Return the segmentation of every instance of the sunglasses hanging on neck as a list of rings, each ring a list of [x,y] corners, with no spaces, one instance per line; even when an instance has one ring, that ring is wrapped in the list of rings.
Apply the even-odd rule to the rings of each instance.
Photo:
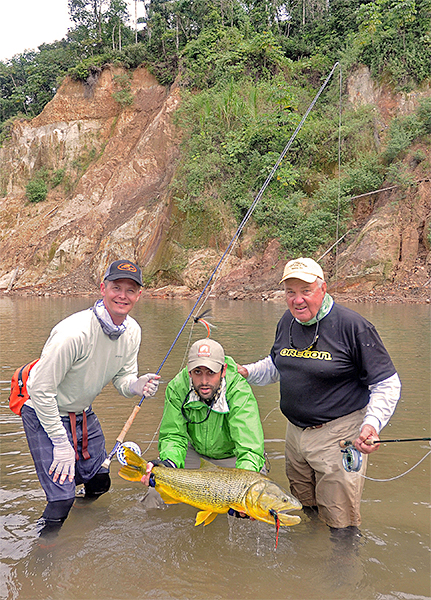
[[[293,324],[297,321],[292,317],[289,328],[289,341],[290,347],[300,352],[308,351],[313,349],[316,345],[319,337],[318,333],[319,329],[319,325],[320,321],[317,321],[316,324],[314,336],[312,343],[303,348],[299,348],[294,344],[292,331],[293,329]]]
[[[216,394],[211,401],[210,405],[208,405],[208,409],[205,418],[200,421],[194,421],[190,420],[185,411],[185,405],[187,402],[191,393],[194,390],[190,390],[187,394],[181,406],[181,411],[182,415],[189,425],[190,424],[200,424],[204,422],[209,418],[211,411],[216,399]]]

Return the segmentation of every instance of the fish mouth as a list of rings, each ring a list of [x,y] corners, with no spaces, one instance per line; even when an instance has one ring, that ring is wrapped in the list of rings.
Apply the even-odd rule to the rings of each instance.
[[[297,515],[290,514],[285,512],[278,512],[274,511],[271,515],[274,519],[275,522],[278,518],[280,525],[286,526],[290,526],[295,525],[301,522],[301,517]]]
[[[302,509],[302,505],[295,497],[291,497],[288,502],[284,502],[278,503],[269,510],[271,517],[276,522],[278,521],[280,525],[289,526],[297,524],[301,522],[301,518],[299,515],[291,514],[291,511],[296,511]]]

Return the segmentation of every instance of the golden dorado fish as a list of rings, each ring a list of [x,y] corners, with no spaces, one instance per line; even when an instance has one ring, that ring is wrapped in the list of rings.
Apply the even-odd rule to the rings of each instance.
[[[271,524],[287,526],[295,525],[301,521],[300,516],[287,514],[288,510],[297,510],[302,508],[301,503],[268,477],[256,472],[237,468],[228,468],[220,467],[202,459],[200,469],[178,469],[155,465],[152,470],[155,481],[155,487],[166,504],[185,503],[200,509],[196,517],[195,525],[211,523],[218,514],[227,513],[230,508],[245,513],[251,518]],[[128,448],[124,446],[124,454],[127,464],[120,469],[119,476],[130,481],[139,481],[146,472],[146,461]]]

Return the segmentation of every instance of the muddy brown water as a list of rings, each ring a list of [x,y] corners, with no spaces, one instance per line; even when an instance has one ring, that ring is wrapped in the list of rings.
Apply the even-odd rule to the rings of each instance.
[[[194,527],[196,509],[185,505],[174,505],[162,510],[145,511],[142,504],[143,486],[125,481],[118,476],[118,461],[111,462],[112,489],[96,502],[84,506],[77,500],[57,539],[45,548],[39,542],[36,523],[44,508],[46,500],[37,480],[20,419],[8,409],[9,380],[16,367],[37,357],[52,326],[67,315],[92,305],[88,298],[5,298],[0,298],[1,324],[1,494],[2,552],[0,597],[10,600],[133,600],[141,599],[252,600],[351,600],[359,598],[382,600],[422,600],[430,597],[430,455],[410,472],[393,480],[418,463],[431,450],[428,442],[383,444],[371,458],[367,476],[381,481],[366,480],[363,498],[361,536],[353,542],[334,541],[327,526],[304,515],[301,524],[280,530],[278,547],[275,551],[275,528],[263,523],[244,521],[221,515],[208,527]],[[376,325],[402,378],[403,396],[390,423],[382,433],[382,438],[421,437],[430,436],[430,307],[425,305],[359,305],[350,305]],[[215,338],[223,344],[227,353],[244,363],[268,355],[277,322],[286,307],[281,303],[209,301]],[[142,327],[143,337],[139,359],[140,373],[157,370],[194,303],[183,300],[142,300],[137,304],[133,314]],[[148,459],[157,456],[157,431],[162,413],[165,384],[183,364],[188,343],[207,335],[202,325],[187,325],[162,369],[162,384],[156,398],[146,399],[126,439],[138,443]],[[288,488],[284,470],[283,445],[285,421],[278,408],[278,387],[253,388],[259,403],[273,480]],[[108,452],[132,409],[134,401],[120,397],[110,384],[93,404],[105,432]]]

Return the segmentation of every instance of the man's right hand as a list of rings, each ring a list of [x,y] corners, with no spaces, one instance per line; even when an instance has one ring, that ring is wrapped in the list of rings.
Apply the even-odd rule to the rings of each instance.
[[[53,446],[53,461],[49,469],[49,474],[54,473],[53,480],[55,483],[59,478],[59,483],[63,484],[68,476],[70,482],[73,481],[75,474],[75,452],[69,441],[68,436],[56,436],[51,439]]]

